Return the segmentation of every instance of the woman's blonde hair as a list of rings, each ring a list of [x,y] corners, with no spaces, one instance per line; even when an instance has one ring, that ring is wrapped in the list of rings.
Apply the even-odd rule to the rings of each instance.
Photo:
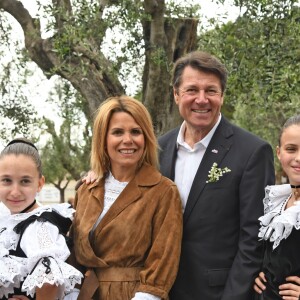
[[[157,139],[156,139],[150,114],[143,104],[137,100],[131,97],[123,95],[124,96],[117,96],[109,98],[101,104],[96,112],[96,116],[94,121],[91,154],[91,168],[96,174],[99,180],[110,170],[110,159],[108,155],[106,142],[107,138],[107,132],[112,115],[116,112],[125,112],[132,116],[135,121],[141,128],[144,135],[145,142],[145,146],[143,154],[139,163],[139,167],[145,162],[157,168],[158,168],[158,148]]]

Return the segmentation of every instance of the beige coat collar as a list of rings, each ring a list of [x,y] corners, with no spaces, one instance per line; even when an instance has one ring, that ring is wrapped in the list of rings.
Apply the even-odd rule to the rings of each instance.
[[[125,209],[132,203],[139,200],[142,195],[142,191],[143,187],[148,187],[156,185],[160,182],[162,175],[153,167],[147,164],[144,164],[137,173],[134,179],[130,181],[123,191],[119,196],[113,205],[106,214],[101,221],[98,226],[97,230],[97,234],[111,221],[115,218]],[[100,204],[99,208],[102,212],[103,207],[104,191],[104,178],[98,182],[91,184],[88,188],[90,191],[92,196],[98,200],[96,202]],[[98,209],[98,213],[91,218],[94,225],[99,215],[99,211]]]

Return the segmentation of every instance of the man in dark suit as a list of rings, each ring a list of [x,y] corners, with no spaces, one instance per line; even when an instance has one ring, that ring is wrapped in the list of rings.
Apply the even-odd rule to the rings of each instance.
[[[160,164],[162,174],[175,181],[180,191],[184,212],[184,226],[181,257],[178,275],[170,294],[170,300],[254,300],[253,286],[254,280],[260,269],[262,254],[258,239],[259,218],[263,213],[264,186],[274,183],[273,151],[269,144],[256,136],[228,122],[220,112],[223,101],[227,78],[227,72],[223,64],[215,57],[207,53],[196,51],[181,58],[174,64],[173,83],[175,101],[184,120],[180,128],[172,130],[159,138],[160,151]]]

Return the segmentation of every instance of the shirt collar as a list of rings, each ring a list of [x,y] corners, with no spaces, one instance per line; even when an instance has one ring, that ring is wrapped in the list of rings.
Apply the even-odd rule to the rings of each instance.
[[[197,146],[198,144],[202,144],[205,148],[207,148],[221,120],[222,116],[220,113],[217,123],[216,121],[216,123],[206,136],[201,140],[194,144]],[[181,125],[177,138],[177,147],[178,149],[179,145],[185,146],[186,144],[184,140],[184,134],[186,126],[186,122],[184,120],[183,123]]]

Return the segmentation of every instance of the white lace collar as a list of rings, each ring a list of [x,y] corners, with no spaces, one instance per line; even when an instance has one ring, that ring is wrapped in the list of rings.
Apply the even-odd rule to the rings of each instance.
[[[17,224],[33,215],[40,216],[44,212],[48,212],[55,211],[64,217],[73,220],[73,213],[76,211],[67,203],[63,203],[61,204],[57,204],[47,205],[41,206],[27,213],[11,214],[6,217],[1,217],[0,220],[0,257],[3,256],[1,249],[4,244],[7,249],[16,249],[16,246],[19,240],[19,236],[15,232],[13,229]],[[1,271],[0,274],[1,276]]]
[[[69,218],[73,221],[73,213],[76,211],[67,203],[61,203],[57,204],[45,205],[40,206],[29,212],[16,214],[12,214],[10,215],[10,219],[17,221],[22,221],[33,215],[35,215],[40,216],[43,212],[47,211],[52,212],[50,211],[55,211],[65,218]]]
[[[300,229],[300,201],[296,201],[294,205],[284,210],[284,208],[291,194],[291,188],[289,184],[280,185],[267,186],[265,190],[265,198],[263,199],[264,207],[264,216],[259,218],[261,226],[258,235],[260,239],[269,240],[273,243],[273,249],[275,249],[283,239],[286,239],[290,234],[294,226],[296,230]]]

